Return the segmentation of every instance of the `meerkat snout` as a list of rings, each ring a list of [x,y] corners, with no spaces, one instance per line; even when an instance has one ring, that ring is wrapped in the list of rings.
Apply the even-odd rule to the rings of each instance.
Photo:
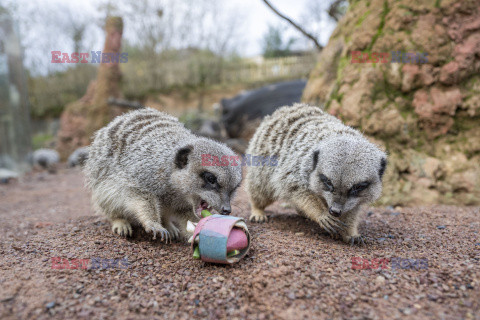
[[[335,202],[333,205],[329,207],[329,213],[336,217],[340,217],[342,213],[341,209],[339,209],[337,204]]]

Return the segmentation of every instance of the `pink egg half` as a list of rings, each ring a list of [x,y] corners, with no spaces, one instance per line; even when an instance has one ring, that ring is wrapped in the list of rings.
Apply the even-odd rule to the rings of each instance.
[[[241,250],[247,247],[248,245],[248,240],[246,235],[244,231],[240,228],[236,228],[234,227],[231,231],[227,241],[227,252],[234,250]]]

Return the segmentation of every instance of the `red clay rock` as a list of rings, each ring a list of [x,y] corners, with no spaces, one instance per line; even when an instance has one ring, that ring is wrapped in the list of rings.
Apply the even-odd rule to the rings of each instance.
[[[480,137],[476,131],[480,114],[480,26],[480,5],[479,1],[433,0],[372,0],[367,2],[359,1],[352,3],[343,19],[338,24],[330,41],[320,56],[320,62],[312,73],[303,96],[304,102],[326,104],[326,110],[343,120],[348,124],[359,128],[376,140],[388,147],[390,168],[385,175],[385,187],[381,203],[429,203],[436,200],[451,203],[480,203],[480,178],[463,184],[471,187],[459,188],[443,176],[438,180],[432,177],[419,181],[425,174],[420,165],[412,166],[411,162],[423,159],[435,158],[442,163],[448,163],[452,152],[465,152],[469,157],[455,171],[458,177],[464,177],[462,172],[474,172],[480,177],[477,147],[480,143]],[[366,63],[350,64],[351,52],[366,50],[373,52],[396,51],[426,53],[428,62],[422,64],[380,63],[375,65]],[[381,30],[378,17],[387,12]],[[411,150],[420,150],[414,157],[408,155]],[[451,193],[448,198],[442,199],[446,192]],[[443,151],[448,146],[451,152]],[[410,170],[416,166],[420,170]]]
[[[446,64],[441,68],[440,75],[440,80],[443,84],[450,85],[456,83],[457,83],[459,76],[458,72],[459,70],[459,65],[456,61],[452,61],[452,62]]]
[[[407,92],[419,87],[421,84],[420,69],[418,65],[414,64],[405,64],[402,68],[403,75],[402,84],[402,91]]]

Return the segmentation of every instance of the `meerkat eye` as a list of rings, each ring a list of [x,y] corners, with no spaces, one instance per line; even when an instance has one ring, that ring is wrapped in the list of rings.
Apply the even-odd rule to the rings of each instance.
[[[330,179],[328,179],[325,175],[321,174],[320,175],[320,179],[324,185],[326,191],[328,191],[333,192],[334,188],[332,183]]]
[[[370,183],[371,182],[366,181],[356,184],[350,188],[348,192],[348,196],[353,197],[359,196],[358,195],[359,193],[369,187]]]
[[[205,171],[201,174],[203,179],[208,183],[212,185],[215,185],[217,183],[217,179],[214,174]]]

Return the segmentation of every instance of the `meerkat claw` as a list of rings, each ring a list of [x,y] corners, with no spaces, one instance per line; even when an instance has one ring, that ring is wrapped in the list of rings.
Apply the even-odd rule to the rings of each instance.
[[[361,246],[365,246],[365,242],[363,237],[360,235],[358,236],[354,236],[350,238],[350,246],[352,247],[356,244],[360,245]]]
[[[169,237],[169,233],[160,223],[156,222],[151,222],[145,227],[145,231],[148,233],[152,232],[153,234],[153,240],[156,240],[157,236],[157,233],[160,237],[160,241],[165,241],[166,244],[167,242]]]
[[[251,215],[249,219],[249,221],[257,223],[263,223],[268,222],[268,217],[264,215],[262,216],[255,215]]]
[[[180,235],[180,231],[179,230],[173,223],[169,223],[167,230],[169,231],[170,235],[170,242],[173,238],[173,240],[179,239]]]

